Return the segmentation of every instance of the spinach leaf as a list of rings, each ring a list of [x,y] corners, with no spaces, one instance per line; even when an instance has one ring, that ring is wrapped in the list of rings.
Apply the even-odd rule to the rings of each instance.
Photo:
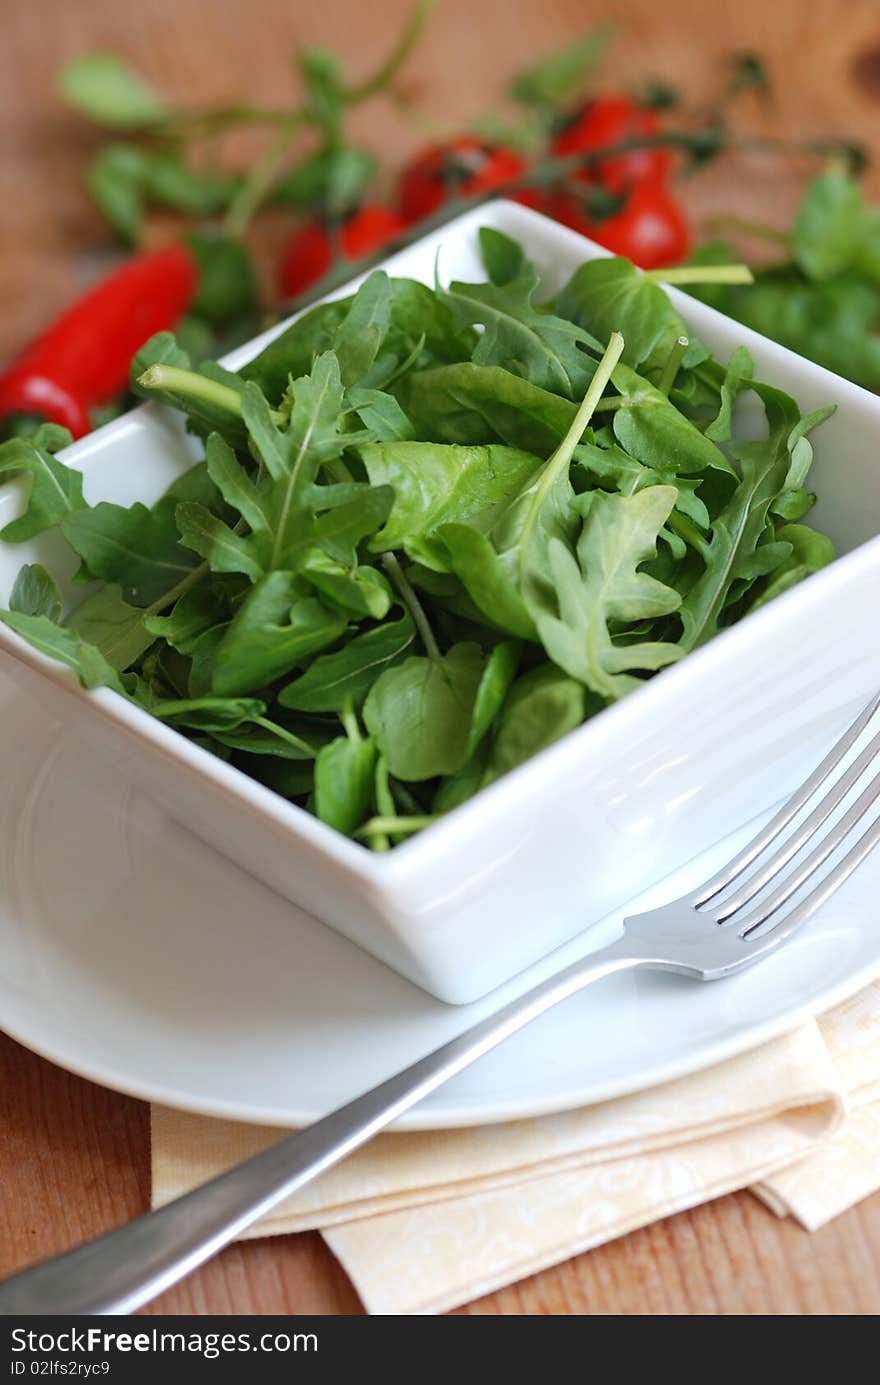
[[[579,267],[559,294],[556,303],[557,311],[604,342],[615,330],[622,334],[625,344],[622,360],[631,367],[664,358],[680,336],[687,335],[687,326],[660,286],[650,281],[628,260],[620,258],[604,258],[587,262]]]
[[[154,641],[155,637],[147,627],[144,610],[125,602],[120,586],[109,583],[86,598],[65,620],[66,627],[75,631],[79,637],[97,648],[113,669],[121,672],[134,664]]]
[[[499,366],[479,366],[469,361],[413,373],[400,388],[403,403],[419,434],[436,441],[469,444],[488,442],[498,439],[540,453],[552,448],[570,427],[577,410],[573,403]]]

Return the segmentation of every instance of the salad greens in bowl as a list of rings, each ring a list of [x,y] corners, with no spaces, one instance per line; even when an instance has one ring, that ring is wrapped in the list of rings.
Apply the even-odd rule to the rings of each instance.
[[[487,279],[431,287],[377,270],[352,295],[311,309],[236,373],[210,363],[196,368],[167,332],[149,341],[134,362],[134,387],[184,412],[205,453],[152,505],[87,504],[80,474],[55,454],[68,439],[56,426],[0,446],[0,470],[33,478],[27,509],[0,533],[11,544],[55,528],[76,556],[83,597],[65,611],[54,576],[40,564],[23,565],[0,619],[38,649],[75,669],[85,687],[106,686],[336,829],[381,851],[422,828],[831,560],[832,541],[809,525],[811,433],[834,406],[804,414],[785,391],[755,380],[753,358],[741,345],[722,366],[694,336],[656,279],[618,258],[586,260],[549,300],[522,245],[495,228],[478,232]],[[766,437],[731,442],[733,410],[744,390],[761,400]],[[737,278],[738,270],[712,267],[692,277]]]
[[[71,447],[58,427],[0,447],[1,473],[20,478],[0,493],[0,651],[35,699],[211,845],[445,1001],[472,1000],[515,974],[779,798],[880,680],[880,660],[864,633],[880,595],[880,492],[874,472],[880,401],[660,282],[738,278],[736,265],[644,274],[524,207],[501,202],[479,208],[399,253],[381,269],[217,364],[194,365],[170,335],[153,338],[134,361],[135,388],[152,401]]]

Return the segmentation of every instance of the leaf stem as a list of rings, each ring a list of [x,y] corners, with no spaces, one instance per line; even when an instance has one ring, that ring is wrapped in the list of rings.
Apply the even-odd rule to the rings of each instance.
[[[156,364],[149,367],[138,379],[137,383],[146,390],[165,391],[213,405],[239,418],[243,418],[240,393],[233,388],[193,371],[170,365]],[[283,424],[285,420],[284,415],[278,411],[270,411],[274,423]]]
[[[351,702],[348,702],[339,715],[347,737],[353,744],[358,745],[362,743],[362,737],[357,717]]]
[[[667,526],[672,529],[704,558],[708,550],[708,541],[692,521],[673,509],[666,519]]]
[[[386,836],[391,833],[410,834],[417,832],[439,820],[436,815],[423,815],[421,816],[379,816],[371,818],[356,831],[355,836],[369,838],[375,836]]]
[[[436,0],[417,0],[403,29],[391,52],[373,75],[345,92],[346,101],[351,104],[365,100],[391,85],[413,50],[430,15],[434,8]]]
[[[257,160],[230,204],[223,221],[223,232],[231,238],[241,239],[253,215],[271,188],[293,138],[308,121],[308,114],[302,110],[293,113],[279,125],[265,149]]]
[[[440,650],[424,610],[414,590],[406,578],[395,554],[391,552],[381,554],[382,563],[398,590],[413,619],[429,658],[436,660],[441,658]]]
[[[668,395],[673,386],[683,359],[689,345],[689,339],[683,335],[677,338],[670,351],[656,388],[664,395]]]
[[[526,516],[520,540],[520,568],[523,575],[530,538],[546,498],[558,478],[570,465],[574,451],[598,405],[602,395],[619,360],[625,345],[623,337],[619,332],[613,332],[582,402],[564,438],[547,462],[541,475]]]
[[[744,264],[717,265],[702,265],[696,264],[642,271],[644,279],[652,283],[679,284],[699,283],[704,284],[750,284],[754,282],[754,277],[749,267]]]
[[[279,724],[265,718],[258,716],[252,719],[254,724],[268,731],[302,751],[311,758],[315,758],[316,752],[312,746]]]

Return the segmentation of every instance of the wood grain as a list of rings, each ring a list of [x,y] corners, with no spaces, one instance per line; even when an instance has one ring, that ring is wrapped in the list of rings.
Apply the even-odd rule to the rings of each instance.
[[[173,99],[198,104],[249,95],[268,102],[284,102],[291,91],[290,53],[299,43],[326,43],[349,59],[353,73],[364,73],[387,46],[406,6],[403,0],[368,7],[351,0],[261,0],[257,7],[224,0],[140,0],[136,7],[105,0],[6,0],[0,75],[0,359],[10,354],[97,272],[112,251],[83,190],[83,174],[96,134],[62,108],[53,91],[53,73],[67,56],[98,47],[124,53]],[[880,1195],[811,1236],[775,1218],[745,1192],[652,1226],[458,1310],[474,1314],[874,1315],[880,1310]],[[745,128],[806,136],[838,133],[873,143],[880,102],[880,9],[875,0],[740,0],[739,5],[708,5],[702,0],[620,0],[614,7],[623,29],[607,73],[607,84],[659,76],[682,84],[694,104],[710,100],[720,85],[725,54],[751,48],[770,60],[776,95],[772,112],[747,99],[739,118]],[[7,1039],[0,1039],[0,1274],[135,1216],[148,1204],[148,1124],[146,1107],[64,1073]],[[426,113],[439,124],[462,123],[497,104],[506,73],[604,16],[605,6],[575,0],[443,0],[410,76]],[[316,1234],[234,1246],[147,1311],[181,1314],[357,1313],[361,1309],[351,1284]],[[724,210],[784,224],[810,164],[741,155],[691,179],[685,196],[696,220]],[[391,166],[424,138],[375,101],[358,115],[358,137],[383,149]],[[261,233],[268,246],[284,229],[278,221]],[[878,174],[869,173],[870,188],[880,194]]]

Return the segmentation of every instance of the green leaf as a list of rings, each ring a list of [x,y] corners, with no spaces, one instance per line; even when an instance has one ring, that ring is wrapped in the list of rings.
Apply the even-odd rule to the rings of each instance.
[[[327,132],[329,136],[334,136],[340,127],[345,98],[339,61],[333,53],[321,47],[300,48],[296,54],[296,61],[306,93],[306,104],[313,121]]]
[[[399,662],[413,642],[415,634],[411,618],[407,613],[401,620],[382,624],[353,638],[339,652],[318,656],[301,677],[281,690],[278,700],[282,706],[306,712],[340,712],[349,704],[359,707],[381,672]]]
[[[836,556],[834,546],[829,538],[805,525],[788,524],[780,527],[777,533],[778,537],[790,546],[790,555],[776,570],[749,609],[756,610],[833,561]]]
[[[605,22],[580,38],[543,58],[537,63],[518,73],[510,82],[510,94],[519,102],[540,107],[562,105],[579,95],[600,61],[616,31],[616,25]]]
[[[104,146],[96,156],[87,174],[88,189],[97,207],[108,223],[127,245],[135,245],[143,217],[148,166],[147,157],[142,150],[130,145],[113,143]]]
[[[629,260],[621,258],[604,258],[588,261],[580,266],[560,292],[556,301],[556,311],[604,343],[615,330],[624,336],[623,363],[635,368],[646,362],[661,366],[678,338],[688,334],[685,322],[660,286],[648,280]]]
[[[145,624],[144,611],[126,602],[118,585],[112,584],[102,588],[88,597],[66,618],[65,625],[76,632],[84,640],[97,648],[112,667],[118,671],[125,670],[137,661],[153,642],[155,637]]]
[[[739,393],[748,387],[754,372],[754,361],[745,347],[739,346],[733,352],[729,360],[721,388],[721,399],[718,415],[706,429],[704,436],[716,442],[728,441],[731,437],[733,417],[733,408]]]
[[[230,731],[253,719],[262,717],[266,710],[265,703],[258,699],[223,697],[201,697],[188,699],[160,699],[148,698],[144,705],[157,718],[191,728],[209,732],[223,732]]]
[[[362,199],[365,187],[375,174],[378,166],[375,155],[369,149],[347,145],[338,146],[334,144],[323,149],[301,161],[298,165],[280,178],[273,189],[272,198],[274,202],[292,207],[301,212],[310,212],[320,206],[332,218],[342,218],[357,207]]]
[[[550,563],[558,604],[558,616],[533,604],[532,613],[548,656],[571,676],[577,678],[601,696],[615,700],[639,684],[628,670],[653,670],[678,658],[681,652],[674,644],[641,640],[631,643],[615,643],[610,626],[619,622],[636,623],[666,615],[678,608],[681,600],[677,592],[637,568],[655,554],[657,537],[675,502],[674,487],[653,486],[633,496],[594,494],[577,547],[577,561],[557,538],[550,541]]]
[[[23,472],[31,478],[30,492],[23,515],[7,523],[0,532],[0,539],[9,543],[22,542],[59,525],[66,516],[86,508],[82,493],[82,474],[66,465],[38,442],[47,440],[57,442],[58,438],[40,432],[31,439],[15,437],[0,445],[0,476]]]
[[[414,440],[416,433],[415,427],[395,396],[382,390],[360,386],[355,386],[346,391],[346,401],[348,408],[357,414],[363,425],[382,443]]]
[[[575,404],[500,367],[475,365],[470,361],[452,364],[414,373],[401,384],[398,391],[419,435],[429,440],[473,445],[500,439],[506,443],[539,453],[551,450],[569,429],[577,410]]]
[[[352,835],[368,815],[372,800],[377,754],[376,744],[370,739],[355,742],[342,736],[322,748],[316,757],[314,786],[316,814],[322,821],[348,835]]]
[[[732,469],[724,453],[672,404],[664,394],[626,366],[617,366],[612,378],[625,403],[613,413],[613,433],[625,451],[641,463],[660,471],[692,474],[713,469],[732,473]]]
[[[711,540],[704,554],[705,570],[686,596],[680,611],[683,628],[681,644],[684,651],[700,645],[717,632],[720,615],[733,583],[748,578],[748,564],[764,531],[768,508],[783,483],[788,460],[785,450],[766,442],[737,443],[732,450],[741,468],[742,478],[728,503],[713,520]]]
[[[214,737],[224,746],[252,755],[277,757],[283,760],[300,762],[304,760],[314,760],[316,753],[315,748],[285,727],[260,717],[258,723],[245,723],[231,731],[213,731]]]
[[[257,582],[245,598],[215,651],[213,663],[212,691],[218,696],[235,696],[261,689],[287,674],[304,659],[333,643],[346,630],[345,616],[329,611],[318,599],[298,597],[296,580],[291,573],[273,572]]]
[[[125,600],[136,606],[147,606],[168,592],[197,566],[196,557],[181,546],[174,512],[179,508],[173,497],[165,497],[151,510],[139,502],[128,508],[103,502],[90,509],[72,510],[62,521],[62,532],[85,564],[90,574],[121,586]]]
[[[422,542],[442,524],[464,522],[485,533],[543,469],[544,463],[532,454],[504,446],[464,447],[415,442],[366,445],[359,451],[372,486],[388,485],[393,488],[394,504],[387,522],[369,545],[374,553],[404,547],[409,555],[431,566],[444,565],[435,548]]]
[[[10,594],[9,603],[11,610],[22,614],[34,616],[44,616],[55,623],[59,621],[61,613],[61,598],[57,583],[44,567],[38,564],[24,565],[17,575]]]
[[[830,279],[850,267],[856,256],[863,236],[862,199],[860,186],[845,173],[830,169],[814,178],[809,185],[799,208],[792,234],[792,250],[795,261],[809,278],[815,280]]]
[[[505,641],[496,645],[489,654],[478,686],[474,704],[467,748],[468,759],[473,755],[489,731],[504,701],[518,669],[521,646],[516,641]]]
[[[367,566],[351,567],[319,549],[307,549],[298,563],[297,570],[329,605],[357,617],[369,617],[380,621],[385,616],[393,603],[393,594],[386,578],[374,568]]]
[[[198,289],[190,309],[211,324],[220,324],[233,320],[254,308],[257,302],[257,278],[250,255],[241,242],[224,236],[193,230],[187,237],[187,242],[198,263],[200,275]]]
[[[491,282],[498,286],[502,286],[516,279],[525,266],[525,254],[519,243],[493,227],[481,227],[479,231],[480,252],[486,272]]]
[[[492,780],[510,771],[576,728],[584,720],[587,704],[587,693],[581,682],[568,676],[551,664],[545,664],[522,675],[512,687],[501,712],[491,750],[487,779]],[[602,703],[593,697],[590,711],[600,710]]]
[[[162,96],[135,70],[111,53],[97,52],[81,55],[65,63],[58,75],[59,91],[69,105],[98,123],[114,129],[148,129],[164,122],[170,114]]]
[[[442,658],[409,658],[399,665],[382,673],[371,689],[364,707],[364,719],[393,776],[405,781],[418,782],[440,775],[453,774],[465,764],[475,703],[483,669],[483,657],[478,644],[464,643],[455,646]]]
[[[45,615],[26,614],[18,611],[0,611],[0,620],[40,652],[64,664],[75,671],[84,687],[89,688],[105,685],[121,693],[125,691],[116,672],[97,649],[80,638],[76,631],[60,627]]]
[[[391,286],[387,275],[382,271],[373,271],[359,288],[345,316],[339,324],[334,335],[333,348],[338,362],[341,380],[344,387],[360,383],[372,366],[387,335],[391,320]]]
[[[197,503],[181,503],[176,506],[175,519],[181,545],[205,559],[212,571],[220,573],[242,573],[255,582],[259,581],[265,569],[255,554],[251,540],[236,533],[223,521],[219,519],[205,507]]]
[[[145,191],[151,202],[193,217],[208,217],[224,210],[229,204],[241,185],[241,174],[231,170],[204,167],[198,168],[183,162],[177,153],[162,151],[151,155],[145,167]]]
[[[547,312],[539,312],[531,302],[538,283],[538,275],[531,266],[525,265],[517,278],[503,285],[453,282],[443,295],[458,326],[479,323],[485,327],[471,358],[477,365],[500,365],[539,386],[570,398],[581,397],[596,365],[581,347],[597,348],[595,338],[571,321]]]

